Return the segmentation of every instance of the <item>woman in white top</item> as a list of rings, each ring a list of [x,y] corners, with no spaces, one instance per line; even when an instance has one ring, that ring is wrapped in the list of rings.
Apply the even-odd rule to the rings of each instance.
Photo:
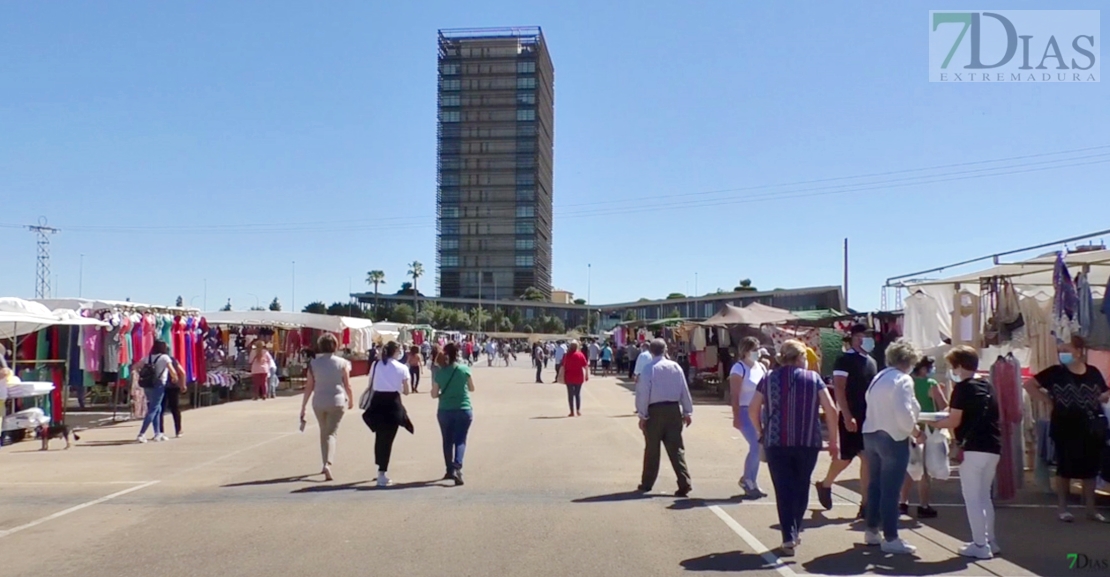
[[[384,346],[381,360],[374,365],[371,374],[371,396],[369,405],[363,416],[364,421],[375,434],[375,459],[379,469],[377,484],[381,488],[391,484],[387,474],[393,443],[399,428],[404,427],[412,434],[413,426],[401,401],[401,395],[407,395],[411,393],[410,373],[407,367],[399,361],[401,349],[397,342],[391,341]]]
[[[749,414],[749,407],[756,392],[756,388],[766,373],[765,367],[760,362],[760,343],[755,337],[745,337],[739,344],[739,359],[732,367],[729,378],[732,410],[734,418],[734,427],[740,431],[749,447],[739,484],[748,498],[760,498],[766,495],[759,488],[757,481],[760,463],[759,434]]]
[[[913,378],[909,374],[921,355],[911,343],[900,340],[888,346],[886,353],[886,368],[873,379],[866,393],[866,416],[862,430],[867,463],[870,474],[865,501],[866,505],[865,518],[866,524],[865,539],[866,545],[881,545],[883,553],[900,554],[913,554],[917,549],[898,537],[899,505],[900,490],[909,464],[910,452],[909,440],[911,436],[923,436],[916,425],[920,412],[920,406],[915,394]],[[879,534],[880,522],[883,535]]]
[[[311,398],[313,410],[319,423],[321,452],[323,466],[322,473],[327,481],[333,480],[331,468],[336,450],[338,427],[346,409],[353,409],[353,396],[350,381],[350,363],[345,359],[334,355],[338,347],[338,341],[334,335],[326,333],[318,339],[317,347],[320,354],[311,361],[302,403],[300,418],[303,424],[309,399]]]

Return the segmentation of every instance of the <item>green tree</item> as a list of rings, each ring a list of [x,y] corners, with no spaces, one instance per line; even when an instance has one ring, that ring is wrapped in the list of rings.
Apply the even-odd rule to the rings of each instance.
[[[415,320],[415,312],[412,306],[405,304],[400,304],[390,309],[389,321],[404,324],[412,324]]]
[[[272,301],[269,306],[270,311],[280,312],[283,309],[277,297],[275,297]]]
[[[379,306],[379,286],[386,283],[386,277],[384,271],[380,270],[372,270],[367,273],[366,283],[374,287],[375,299],[375,310],[377,310]]]
[[[678,308],[673,308],[675,309],[672,309],[668,316],[668,318],[680,318],[683,316],[682,315]]]
[[[413,280],[413,308],[414,312],[419,309],[419,304],[418,299],[419,295],[418,288],[418,279],[424,275],[424,269],[422,264],[418,261],[413,261],[409,266],[408,274]]]
[[[514,308],[508,313],[507,318],[511,327],[512,325],[511,331],[521,331],[524,323],[523,315],[519,309]]]
[[[327,307],[324,302],[319,301],[315,301],[310,303],[303,308],[302,312],[308,313],[319,314],[327,314]]]
[[[360,307],[355,306],[350,302],[335,302],[328,306],[325,313],[332,316],[346,316],[356,318],[365,318],[365,315]]]
[[[521,328],[521,332],[527,333],[532,335],[535,331],[532,325],[530,324],[526,324]]]
[[[758,290],[752,285],[752,281],[749,279],[743,279],[739,282],[739,286],[735,287],[734,290],[736,292],[751,292]]]
[[[564,323],[560,318],[553,316],[545,315],[539,319],[540,329],[544,334],[563,334],[567,331]]]
[[[631,309],[629,309],[624,312],[623,319],[625,321],[633,321],[637,320],[637,315],[635,311]]]
[[[232,306],[231,299],[228,299],[227,304],[219,310],[226,312],[232,311]]]
[[[586,305],[587,301],[586,300],[582,298],[578,298],[573,301],[574,304],[579,305]]]
[[[684,299],[688,297],[682,293],[680,293],[674,292],[676,293],[671,293],[667,295],[666,300]]]
[[[599,324],[600,326],[600,313],[597,311],[590,311],[587,316],[587,333],[591,334],[596,333],[600,331]]]
[[[528,287],[523,293],[520,297],[520,300],[533,301],[543,302],[547,300],[543,293],[534,287]]]
[[[399,290],[395,294],[399,296],[410,295],[414,295],[413,283],[407,281],[402,283]]]
[[[180,308],[184,306],[184,302],[183,297],[179,295],[176,299],[175,304],[175,306]]]

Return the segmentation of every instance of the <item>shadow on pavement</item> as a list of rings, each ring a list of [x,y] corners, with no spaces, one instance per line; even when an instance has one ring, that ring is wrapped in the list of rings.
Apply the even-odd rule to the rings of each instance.
[[[99,441],[85,441],[78,443],[76,443],[72,446],[79,447],[105,447],[112,446],[135,445],[140,444],[134,439],[129,439],[125,440]]]
[[[368,485],[355,487],[355,490],[362,491],[386,491],[412,489],[430,487],[449,488],[453,488],[453,485],[445,484],[449,482],[441,479],[402,483],[396,483],[387,487],[378,487],[375,485]]]
[[[529,418],[532,420],[553,420],[568,419],[572,417],[567,416],[537,416]]]
[[[654,495],[638,491],[628,491],[622,492],[588,497],[576,499],[571,502],[576,503],[599,503],[646,500],[656,497],[661,497],[664,495]]]
[[[666,508],[672,510],[686,510],[717,505],[726,505],[739,504],[746,500],[743,495],[735,495],[729,498],[721,499],[681,498],[677,500]]]
[[[891,555],[882,553],[878,547],[869,547],[862,544],[857,544],[851,549],[821,556],[802,564],[808,573],[845,576],[869,573],[903,575],[934,575],[965,570],[972,563],[972,559],[957,557],[935,562],[924,561],[913,555]]]
[[[260,480],[248,481],[223,485],[220,488],[228,488],[250,486],[259,486],[281,484],[287,483],[306,482],[320,483],[324,480],[309,479],[310,475],[300,475],[296,476]]]
[[[774,566],[766,562],[761,555],[739,551],[733,551],[722,553],[714,553],[700,557],[684,560],[679,563],[686,571],[703,571],[730,572],[772,570]],[[783,565],[793,565],[789,561]]]

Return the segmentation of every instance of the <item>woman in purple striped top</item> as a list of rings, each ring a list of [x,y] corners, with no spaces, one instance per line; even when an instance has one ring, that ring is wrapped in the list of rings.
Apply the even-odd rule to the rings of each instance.
[[[801,522],[808,507],[810,481],[822,444],[822,438],[818,408],[823,409],[829,435],[828,450],[835,458],[838,453],[837,438],[837,413],[826,385],[817,372],[807,370],[806,347],[801,341],[791,339],[783,343],[780,350],[780,366],[769,372],[760,383],[749,407],[751,419],[756,426],[772,478],[783,541],[780,551],[785,556],[794,556],[794,550],[800,543]]]

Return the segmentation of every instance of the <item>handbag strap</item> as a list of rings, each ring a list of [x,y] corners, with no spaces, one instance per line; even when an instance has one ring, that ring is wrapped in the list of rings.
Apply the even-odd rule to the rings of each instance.
[[[454,378],[458,372],[458,368],[459,367],[455,366],[450,376],[447,380],[443,387],[441,387],[441,394],[445,393],[448,385],[449,385],[453,382]]]

